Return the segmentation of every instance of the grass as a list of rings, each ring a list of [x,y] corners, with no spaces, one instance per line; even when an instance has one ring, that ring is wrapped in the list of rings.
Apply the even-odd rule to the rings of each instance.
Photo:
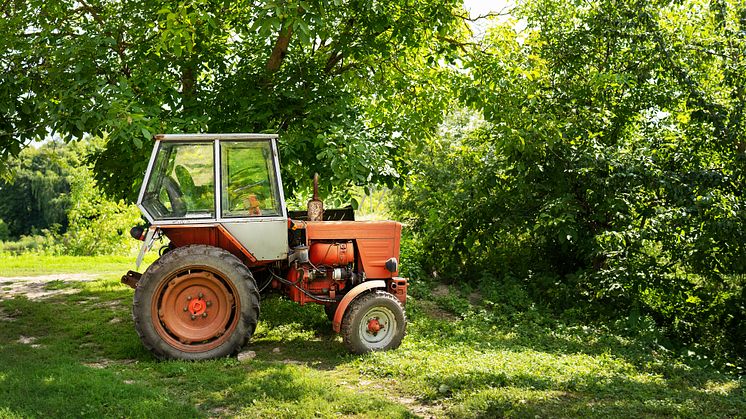
[[[124,273],[135,268],[136,256],[53,256],[32,254],[14,255],[0,254],[0,276],[28,276],[69,273],[101,274]],[[139,271],[143,272],[146,266],[157,258],[157,251],[150,251],[146,256],[144,262]]]
[[[358,356],[347,354],[318,305],[300,306],[276,296],[263,300],[261,321],[248,348],[256,352],[256,358],[240,362],[234,358],[194,363],[177,361],[157,362],[140,344],[130,318],[132,290],[118,283],[116,275],[105,275],[98,281],[75,283],[52,282],[47,289],[80,291],[37,300],[18,297],[0,302],[0,417],[112,417],[204,417],[227,416],[258,417],[525,417],[742,417],[746,409],[746,386],[736,378],[684,364],[645,339],[631,339],[600,328],[561,323],[531,311],[508,313],[473,305],[457,296],[424,299],[429,293],[417,293],[408,304],[409,329],[402,347],[395,351]]]

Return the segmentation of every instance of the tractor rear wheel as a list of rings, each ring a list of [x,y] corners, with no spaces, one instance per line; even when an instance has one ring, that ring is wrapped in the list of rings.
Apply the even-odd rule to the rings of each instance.
[[[259,294],[251,272],[238,258],[223,249],[202,245],[192,245],[174,249],[165,254],[148,268],[142,276],[135,291],[133,313],[136,329],[145,347],[152,351],[159,359],[170,359],[199,360],[223,357],[238,351],[248,340],[254,332],[259,317]]]
[[[406,319],[403,307],[397,298],[385,291],[376,290],[363,295],[352,301],[342,320],[341,328],[344,344],[351,352],[359,354],[374,351],[380,351],[398,348],[404,338],[406,327]]]

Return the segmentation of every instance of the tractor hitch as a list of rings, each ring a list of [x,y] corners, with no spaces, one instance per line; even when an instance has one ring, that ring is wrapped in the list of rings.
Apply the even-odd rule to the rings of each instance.
[[[124,284],[134,289],[136,289],[139,281],[142,276],[142,274],[135,271],[130,270],[126,274],[122,276],[121,281]]]

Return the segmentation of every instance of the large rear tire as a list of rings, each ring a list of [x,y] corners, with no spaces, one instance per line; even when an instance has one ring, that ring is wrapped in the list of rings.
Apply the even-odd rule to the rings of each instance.
[[[202,360],[227,356],[239,351],[253,334],[259,317],[259,294],[251,272],[238,258],[223,249],[202,245],[192,245],[174,249],[165,254],[148,268],[142,276],[135,291],[133,307],[133,316],[136,329],[144,345],[160,359]]]
[[[377,290],[364,294],[352,301],[342,320],[341,329],[344,345],[353,353],[360,354],[375,351],[381,351],[393,349],[399,347],[406,333],[406,318],[403,306],[396,297],[385,291]]]

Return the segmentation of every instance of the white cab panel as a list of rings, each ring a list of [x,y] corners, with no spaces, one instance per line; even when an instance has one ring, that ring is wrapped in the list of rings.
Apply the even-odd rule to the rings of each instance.
[[[286,219],[275,219],[273,220],[260,220],[245,222],[225,222],[221,223],[235,239],[239,241],[257,260],[281,260],[287,258],[288,250],[288,228]]]

